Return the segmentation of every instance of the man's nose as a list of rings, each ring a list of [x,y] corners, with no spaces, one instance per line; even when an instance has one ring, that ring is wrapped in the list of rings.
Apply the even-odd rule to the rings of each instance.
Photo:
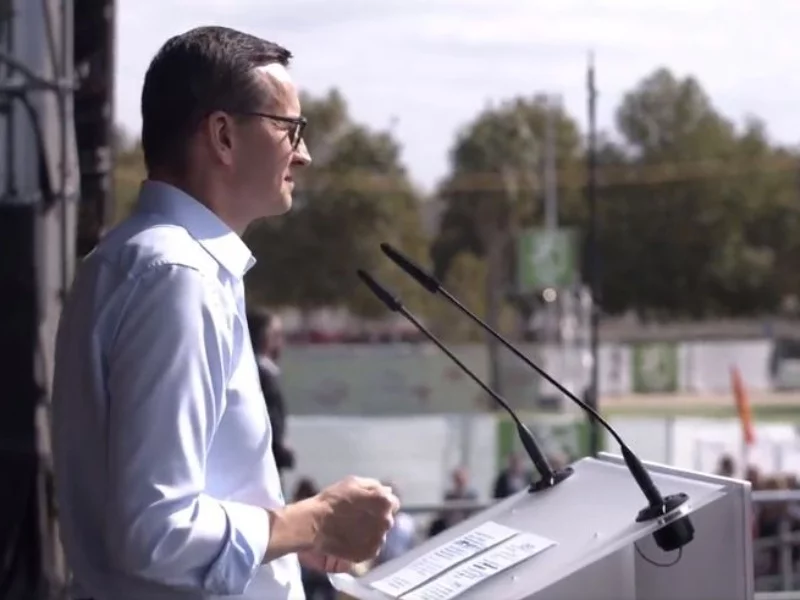
[[[307,166],[312,163],[312,159],[309,152],[304,139],[301,139],[300,142],[294,152],[293,164],[300,166]]]

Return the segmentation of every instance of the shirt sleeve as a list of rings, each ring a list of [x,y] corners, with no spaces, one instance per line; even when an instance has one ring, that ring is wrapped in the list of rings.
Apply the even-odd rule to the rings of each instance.
[[[225,389],[232,347],[220,283],[206,280],[200,272],[183,266],[162,265],[139,277],[125,302],[107,358],[109,407],[107,511],[106,515],[107,551],[113,565],[128,574],[174,587],[202,590],[209,594],[232,595],[244,593],[266,551],[269,538],[269,516],[264,508],[228,501],[219,501],[204,493],[207,454],[225,407]]]

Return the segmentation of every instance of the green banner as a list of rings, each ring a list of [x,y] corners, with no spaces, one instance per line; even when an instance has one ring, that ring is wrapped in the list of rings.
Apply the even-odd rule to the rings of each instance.
[[[533,292],[547,288],[567,287],[576,283],[578,274],[577,246],[577,235],[575,230],[565,228],[554,230],[538,228],[525,230],[519,236],[517,246],[517,276],[518,292]]]
[[[589,441],[589,425],[586,417],[582,415],[529,415],[521,414],[520,418],[530,428],[546,453],[552,456],[561,458],[570,462],[590,454]],[[509,456],[512,452],[525,453],[518,437],[515,424],[508,417],[498,415],[497,455],[498,469],[505,468]]]
[[[634,393],[667,393],[676,392],[678,388],[678,370],[677,345],[673,343],[654,342],[634,344],[632,348],[632,380]]]

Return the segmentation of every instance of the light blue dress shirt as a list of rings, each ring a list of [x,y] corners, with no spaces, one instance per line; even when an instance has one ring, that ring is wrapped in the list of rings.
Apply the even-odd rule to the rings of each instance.
[[[267,511],[284,503],[271,446],[271,430],[245,318],[243,276],[255,261],[243,241],[203,205],[170,185],[149,181],[143,184],[136,213],[109,234],[82,263],[62,315],[57,339],[53,402],[53,433],[56,485],[63,544],[74,576],[74,596],[106,600],[195,600],[222,597],[303,599],[299,565],[293,554],[261,566],[270,535]]]

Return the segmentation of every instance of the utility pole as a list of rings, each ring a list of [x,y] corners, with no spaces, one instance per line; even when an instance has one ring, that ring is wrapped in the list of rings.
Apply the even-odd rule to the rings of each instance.
[[[587,184],[586,189],[589,212],[589,219],[587,253],[587,271],[591,302],[590,317],[590,339],[591,369],[589,386],[586,401],[594,409],[599,411],[599,316],[600,312],[599,299],[599,253],[597,229],[597,178],[596,133],[596,104],[597,94],[595,84],[594,56],[590,53],[587,71],[588,142],[587,147]],[[599,422],[589,417],[589,443],[590,451],[593,455],[600,451],[601,445]]]
[[[544,198],[545,226],[550,232],[555,231],[558,226],[558,207],[556,161],[556,111],[559,104],[557,96],[551,95],[548,99],[545,126],[545,131]]]

